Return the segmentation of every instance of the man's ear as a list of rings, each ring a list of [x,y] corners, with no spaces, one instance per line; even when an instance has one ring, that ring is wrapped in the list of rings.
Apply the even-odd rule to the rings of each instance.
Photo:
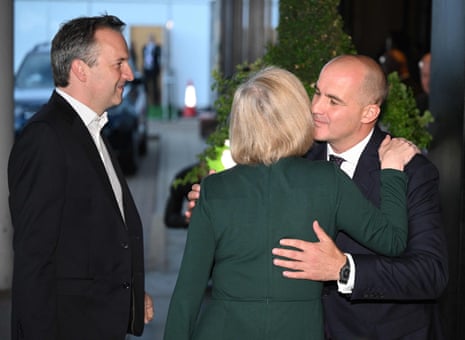
[[[370,123],[377,120],[380,114],[381,110],[379,105],[374,104],[370,104],[365,106],[363,110],[362,121],[364,123]]]
[[[71,66],[71,73],[78,79],[82,82],[85,82],[87,78],[87,70],[88,66],[83,61],[79,59],[76,59],[72,61]]]

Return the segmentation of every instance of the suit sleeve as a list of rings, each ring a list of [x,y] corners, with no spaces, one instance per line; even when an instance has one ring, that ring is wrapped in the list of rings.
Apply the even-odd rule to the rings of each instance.
[[[409,231],[407,248],[400,256],[391,258],[369,254],[352,254],[355,262],[356,270],[355,284],[352,294],[352,299],[394,299],[411,300],[434,299],[440,296],[446,286],[448,278],[447,247],[442,222],[439,198],[439,176],[436,168],[430,162],[422,161],[421,157],[415,157],[405,170],[409,173],[408,200]]]
[[[174,292],[171,299],[167,320],[165,327],[164,340],[190,339],[193,333],[200,308],[210,275],[214,257],[215,245],[215,241],[214,232],[209,218],[208,209],[205,198],[208,194],[208,185],[202,183],[202,191],[198,202],[193,212],[192,218],[189,226],[187,239],[180,270],[178,276]]]
[[[390,169],[381,170],[381,190],[382,196],[381,205],[381,209],[377,209],[374,205],[365,198],[348,176],[347,176],[337,169],[338,190],[337,199],[336,225],[342,230],[346,232],[359,242],[373,250],[386,255],[393,256],[400,254],[406,248],[407,236],[407,203],[406,199],[407,183],[407,176],[402,172]]]
[[[8,170],[10,196],[9,197],[10,209],[14,231],[13,247],[14,251],[14,260],[12,312],[12,326],[13,340],[20,333],[27,339],[55,339],[56,315],[55,268],[55,250],[60,230],[60,221],[63,205],[65,175],[64,164],[64,153],[53,131],[47,125],[35,123],[29,126],[18,140],[11,152]]]

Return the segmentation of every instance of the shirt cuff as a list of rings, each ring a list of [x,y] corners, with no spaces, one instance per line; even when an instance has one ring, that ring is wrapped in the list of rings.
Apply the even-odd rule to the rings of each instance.
[[[347,253],[344,253],[349,261],[350,265],[350,272],[348,280],[346,284],[341,283],[338,279],[337,283],[338,287],[338,292],[342,293],[343,294],[351,294],[353,290],[355,281],[355,272],[356,272],[355,268],[355,264],[351,254]]]

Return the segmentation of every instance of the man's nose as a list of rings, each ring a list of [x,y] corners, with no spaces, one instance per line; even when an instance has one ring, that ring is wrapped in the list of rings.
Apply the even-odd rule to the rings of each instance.
[[[125,78],[127,81],[131,81],[134,80],[134,75],[132,70],[128,63],[124,64],[126,65],[124,69],[123,74]]]
[[[321,106],[321,100],[319,100],[318,96],[313,96],[312,100],[311,101],[311,111],[314,113],[318,112]]]

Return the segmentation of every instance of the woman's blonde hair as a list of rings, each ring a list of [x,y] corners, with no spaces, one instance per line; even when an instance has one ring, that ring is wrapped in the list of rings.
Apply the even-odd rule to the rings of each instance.
[[[230,122],[229,133],[232,157],[237,164],[256,164],[260,163],[269,165],[284,157],[293,156],[303,156],[313,144],[314,124],[310,108],[310,101],[304,86],[294,74],[278,67],[270,66],[258,72],[236,90],[233,101]]]

